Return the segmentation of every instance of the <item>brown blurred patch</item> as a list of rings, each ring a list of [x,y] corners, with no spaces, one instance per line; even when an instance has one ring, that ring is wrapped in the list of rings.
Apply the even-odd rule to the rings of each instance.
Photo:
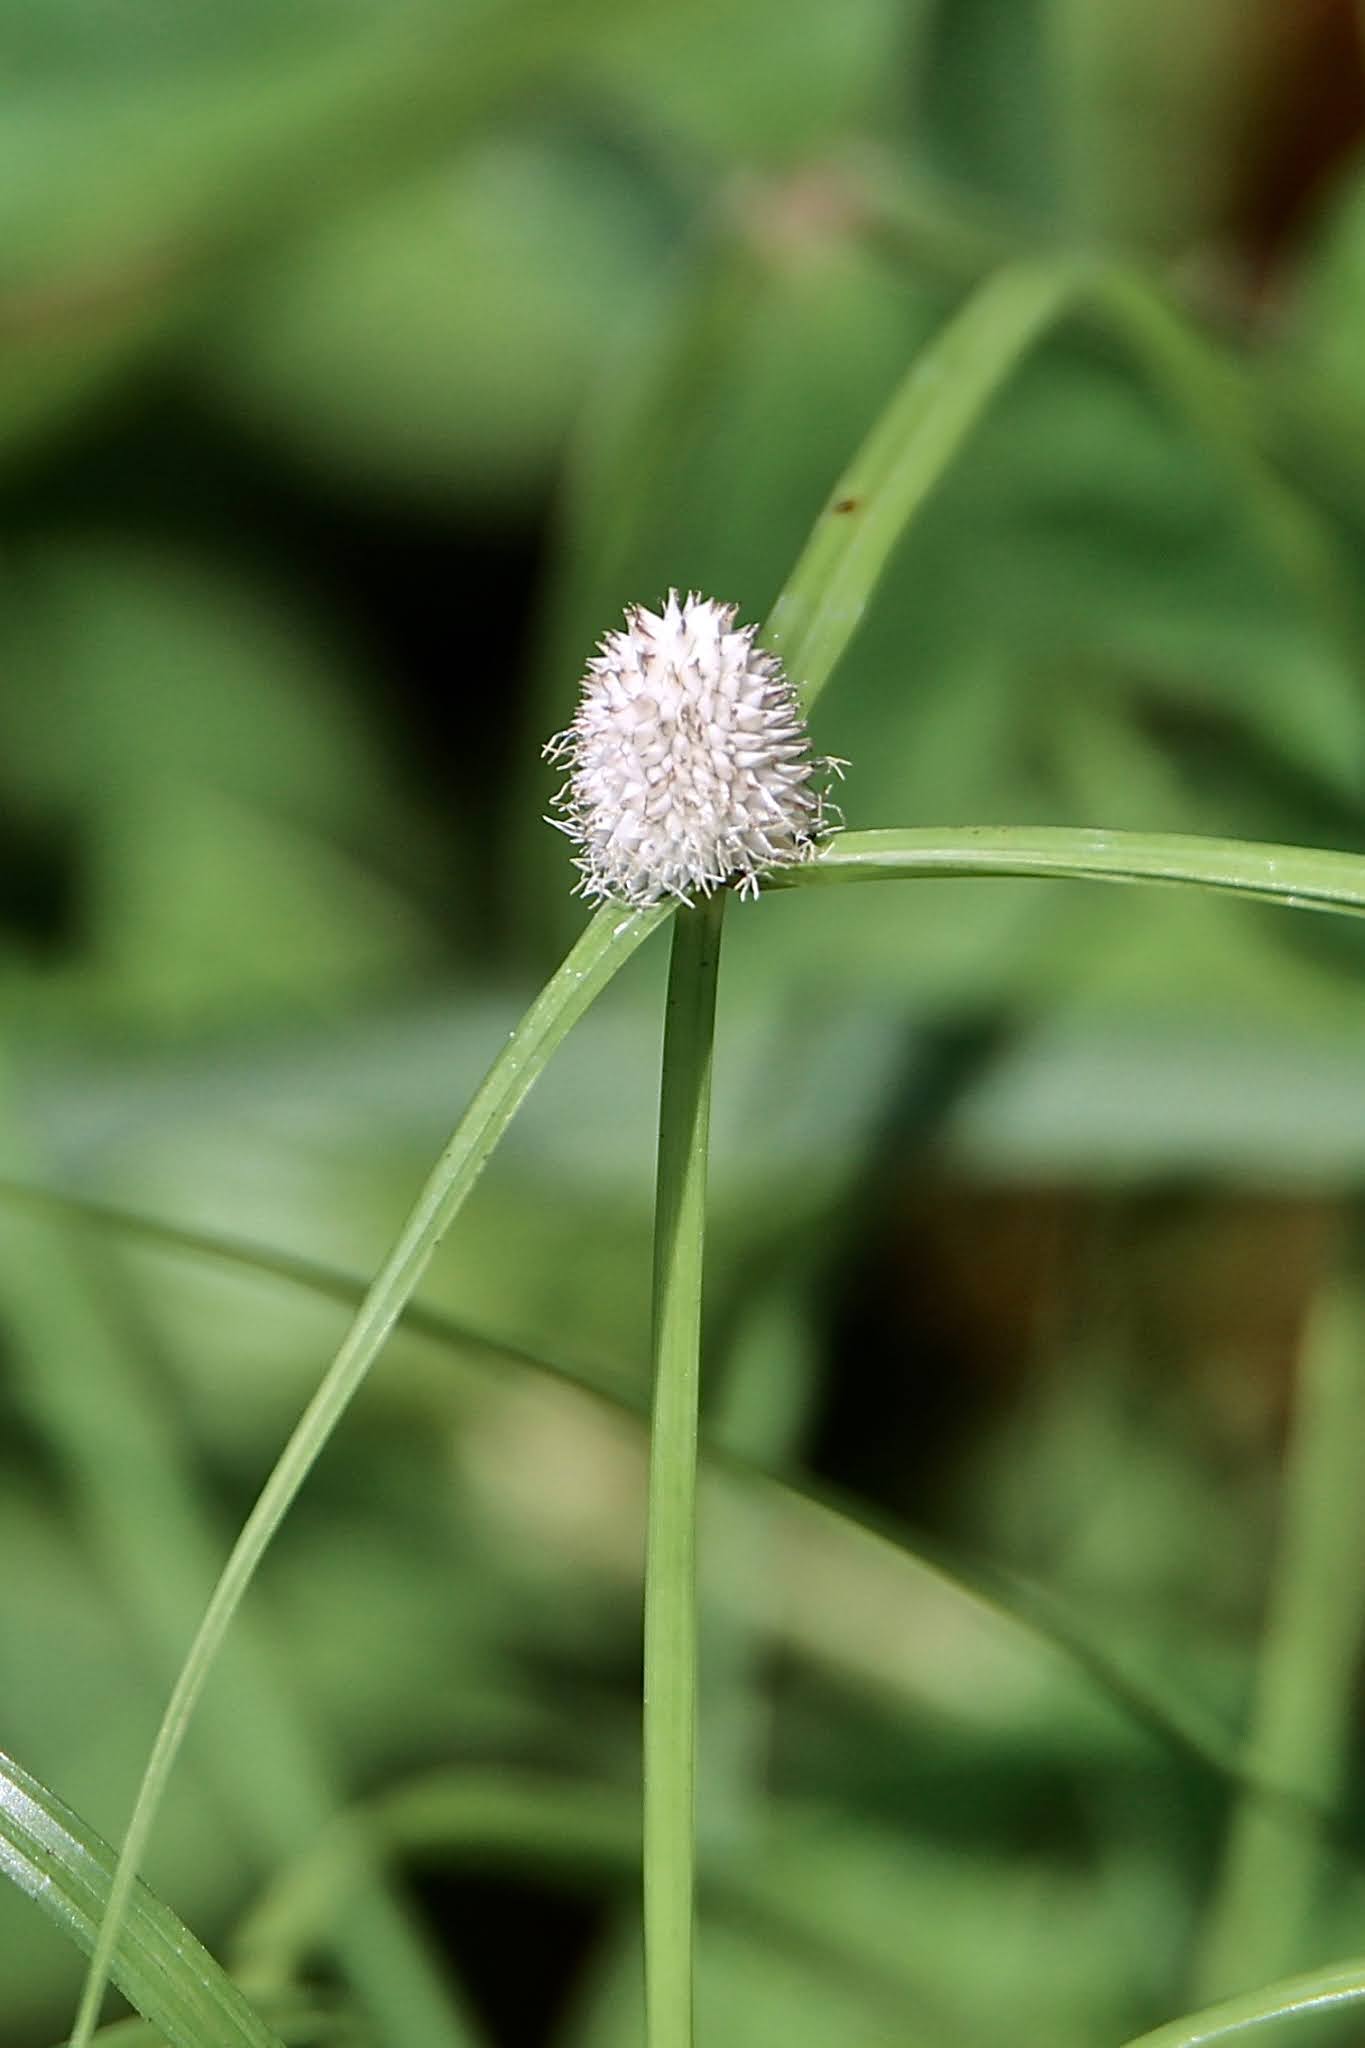
[[[1110,1195],[1066,1187],[973,1188],[923,1177],[885,1212],[884,1226],[856,1264],[835,1333],[836,1363],[813,1449],[819,1469],[895,1509],[912,1502],[921,1514],[949,1498],[962,1464],[1069,1345],[1117,1343],[1151,1398],[1185,1415],[1209,1453],[1238,1465],[1277,1460],[1283,1445],[1307,1319],[1337,1258],[1342,1220],[1340,1205],[1330,1198],[1211,1189]]]
[[[1248,123],[1245,161],[1237,181],[1232,230],[1240,255],[1248,262],[1258,295],[1274,289],[1278,273],[1365,137],[1365,54],[1354,0],[1268,0],[1260,7],[1262,38],[1258,102]]]
[[[1339,1240],[1341,1218],[1335,1202],[1309,1197],[1222,1193],[1194,1203],[1176,1228],[1159,1232],[1157,1255],[1141,1262],[1137,1278],[1146,1295],[1145,1309],[1151,1321],[1162,1326],[1163,1348],[1196,1394],[1215,1435],[1234,1448],[1276,1448],[1287,1424],[1307,1320],[1329,1272]]]

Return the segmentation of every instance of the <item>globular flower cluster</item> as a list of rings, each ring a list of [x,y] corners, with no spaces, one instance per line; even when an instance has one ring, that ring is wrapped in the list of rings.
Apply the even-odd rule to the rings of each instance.
[[[687,903],[733,882],[741,895],[757,895],[762,874],[811,856],[828,828],[827,776],[843,764],[814,757],[799,702],[776,657],[754,646],[755,627],[735,628],[736,608],[671,590],[661,614],[628,608],[625,630],[607,634],[589,665],[574,722],[545,746],[545,757],[568,766],[568,778],[553,802],[563,816],[553,820],[577,846],[578,891],[591,900],[614,900],[639,907],[672,897]]]

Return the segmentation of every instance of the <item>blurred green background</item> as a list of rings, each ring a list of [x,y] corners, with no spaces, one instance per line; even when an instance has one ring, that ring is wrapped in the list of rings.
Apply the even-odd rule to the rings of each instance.
[[[626,602],[693,586],[762,617],[839,472],[912,357],[984,274],[1015,255],[1104,250],[1176,304],[1201,367],[1193,412],[1119,333],[1068,321],[1022,366],[905,543],[818,713],[817,743],[847,759],[850,824],[1076,823],[1365,845],[1365,39],[1346,0],[3,0],[0,150],[0,1745],[116,1838],[171,1674],[225,1545],[341,1330],[344,1311],[313,1288],[33,1204],[15,1186],[46,1187],[366,1277],[499,1040],[582,922],[538,744],[566,720],[583,660]],[[939,1554],[1008,1575],[978,1601],[841,1524],[727,1488],[708,1497],[701,1808],[703,2041],[1100,2048],[1216,1993],[1365,1949],[1357,1647],[1365,1609],[1365,1310],[1357,1219],[1365,1166],[1365,950],[1354,926],[1169,893],[977,882],[778,896],[729,919],[718,1082],[707,1401],[723,1442],[841,1489]],[[440,1255],[423,1296],[458,1332],[401,1333],[275,1546],[238,1663],[215,1682],[151,1858],[152,1881],[220,1952],[318,1819],[277,1796],[301,1754],[325,1761],[326,1802],[398,1801],[403,1898],[496,2048],[613,2048],[640,2035],[630,1809],[637,1777],[641,1441],[636,1426],[458,1330],[642,1391],[662,960],[651,946],[566,1047]],[[19,2048],[61,2035],[79,1962],[17,1892],[0,1896],[0,2031]],[[297,1945],[336,2036],[413,2040],[402,2011],[358,2012],[330,1957],[338,1912],[324,1900]],[[1215,1765],[1253,1728],[1255,1761],[1300,1798],[1260,1803]],[[1293,501],[1294,547],[1274,546],[1263,478]]]

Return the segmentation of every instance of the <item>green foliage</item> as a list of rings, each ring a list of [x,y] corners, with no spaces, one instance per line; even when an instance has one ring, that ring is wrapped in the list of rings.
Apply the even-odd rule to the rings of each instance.
[[[1355,1515],[1363,938],[1355,918],[1271,916],[1270,901],[1357,910],[1365,829],[1365,309],[1358,166],[1295,186],[1334,58],[1293,10],[1055,0],[797,0],[239,0],[10,3],[0,9],[9,105],[0,133],[0,1173],[86,1202],[0,1201],[0,1599],[9,1766],[0,1793],[0,2038],[24,2048],[62,2032],[110,1877],[109,1851],[28,1770],[118,1839],[163,1700],[226,1551],[359,1301],[421,1179],[500,1043],[506,1093],[450,1184],[461,1201],[528,1077],[513,1030],[528,992],[582,931],[536,750],[622,603],[693,585],[766,616],[848,777],[848,829],[819,866],[732,912],[720,1003],[703,1337],[698,2035],[705,2048],[752,2040],[1056,2044],[1348,2038],[1361,1984]],[[592,1004],[410,1298],[451,1206],[419,1217],[212,1610],[207,1648],[261,1568],[192,1725],[147,1864],[113,1971],[159,2039],[574,2043],[640,2039],[638,1619],[662,959],[651,947]],[[603,920],[536,1025],[542,1054],[628,950]]]

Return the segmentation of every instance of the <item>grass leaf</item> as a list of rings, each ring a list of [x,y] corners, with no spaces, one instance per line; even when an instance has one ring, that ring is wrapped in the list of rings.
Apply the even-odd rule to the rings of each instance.
[[[1125,2044],[1125,2048],[1204,2048],[1204,2044],[1232,2040],[1285,2020],[1310,2017],[1365,2004],[1365,1959],[1359,1959],[1295,1977],[1167,2023]]]
[[[173,2048],[280,2048],[279,2040],[232,1981],[172,1911],[139,1881],[130,1887],[110,1960],[110,1973],[119,1988]],[[0,1868],[80,1949],[91,1952],[112,1887],[115,1859],[113,1851],[60,1800],[9,1758],[0,1754]]]
[[[850,832],[837,837],[811,861],[767,878],[765,888],[798,887],[864,881],[983,876],[1081,880],[1194,886],[1293,907],[1353,913],[1365,912],[1365,855],[1212,837],[1055,827],[1009,826],[1001,827],[948,827]]]

